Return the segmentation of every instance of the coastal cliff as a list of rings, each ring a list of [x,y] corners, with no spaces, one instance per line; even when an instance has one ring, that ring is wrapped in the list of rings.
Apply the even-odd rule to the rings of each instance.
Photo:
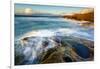
[[[77,21],[81,21],[80,24],[80,25],[85,26],[93,26],[94,24],[94,9],[83,9],[85,10],[81,10],[80,12],[75,13],[71,13],[71,15],[69,15],[67,14],[63,16],[64,18],[76,20]]]

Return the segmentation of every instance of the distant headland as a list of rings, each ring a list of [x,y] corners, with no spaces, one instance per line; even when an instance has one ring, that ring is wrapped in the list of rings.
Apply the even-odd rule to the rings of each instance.
[[[81,21],[79,24],[83,26],[93,26],[94,24],[94,10],[92,9],[85,9],[77,13],[73,13],[70,15],[65,15],[62,17],[69,19],[78,20],[76,21]]]

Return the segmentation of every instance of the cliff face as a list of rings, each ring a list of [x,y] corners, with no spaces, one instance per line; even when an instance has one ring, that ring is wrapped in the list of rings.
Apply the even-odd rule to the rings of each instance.
[[[64,18],[75,19],[75,20],[84,21],[94,22],[94,11],[92,10],[88,10],[90,11],[87,11],[83,13],[83,11],[82,11],[78,13],[74,13],[71,15],[64,15]]]

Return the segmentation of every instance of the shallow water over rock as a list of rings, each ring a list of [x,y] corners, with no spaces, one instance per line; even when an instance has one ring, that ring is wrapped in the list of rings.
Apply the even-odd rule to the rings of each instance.
[[[18,64],[31,64],[44,63],[50,63],[69,62],[80,61],[84,61],[88,60],[89,61],[90,59],[93,60],[93,56],[94,55],[90,56],[91,52],[90,53],[91,49],[90,48],[93,43],[92,41],[79,38],[75,37],[60,36],[54,36],[52,37],[27,37],[23,39],[22,39],[20,43],[21,43],[20,46],[22,46],[23,51],[21,51],[22,55],[21,54],[18,58],[17,56],[16,59],[15,59]],[[23,55],[24,55],[24,58],[17,61],[17,60],[19,57],[21,58],[22,56]],[[87,41],[87,44],[84,44],[83,41]],[[20,60],[21,61],[23,62],[19,63],[17,62]],[[19,54],[17,53],[18,51],[16,50],[16,54]]]

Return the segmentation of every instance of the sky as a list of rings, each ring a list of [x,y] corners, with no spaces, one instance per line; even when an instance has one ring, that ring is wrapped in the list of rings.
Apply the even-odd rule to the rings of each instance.
[[[36,12],[51,13],[54,14],[65,14],[69,13],[78,12],[84,9],[86,9],[86,6],[85,8],[81,7],[76,7],[62,6],[57,6],[43,5],[29,4],[20,4],[16,3],[14,7],[15,7],[15,13],[25,13],[23,12],[28,13],[33,13],[33,11]]]

